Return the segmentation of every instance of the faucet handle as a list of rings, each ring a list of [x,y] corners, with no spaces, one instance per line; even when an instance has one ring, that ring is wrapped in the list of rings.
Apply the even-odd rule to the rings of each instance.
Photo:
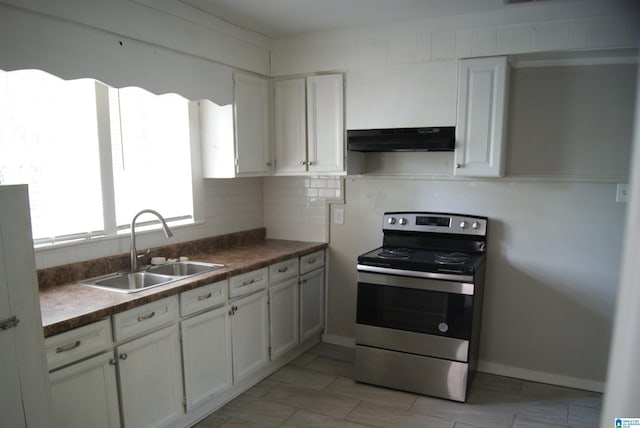
[[[144,261],[144,259],[150,255],[150,249],[148,249],[143,252],[143,253],[136,255],[138,261]]]

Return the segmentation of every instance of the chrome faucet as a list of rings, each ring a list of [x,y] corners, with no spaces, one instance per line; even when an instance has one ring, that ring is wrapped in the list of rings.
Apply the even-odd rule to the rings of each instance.
[[[137,219],[141,214],[148,213],[153,214],[158,217],[160,221],[166,238],[170,238],[173,234],[167,224],[163,217],[156,211],[149,209],[144,209],[135,215],[131,223],[130,241],[131,243],[130,248],[130,252],[131,272],[136,272],[138,269],[138,257],[136,248],[135,227],[135,223]]]

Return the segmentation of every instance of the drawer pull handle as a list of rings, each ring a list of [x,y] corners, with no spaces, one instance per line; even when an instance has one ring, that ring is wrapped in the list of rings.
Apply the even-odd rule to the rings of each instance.
[[[245,286],[253,284],[256,280],[254,279],[249,280],[251,281],[244,281],[242,284],[242,286]]]
[[[155,316],[155,311],[152,312],[146,315],[142,315],[137,318],[139,322],[150,319],[151,318]]]
[[[312,264],[316,262],[316,258],[312,258],[308,260],[308,264]]]
[[[78,348],[81,344],[81,340],[77,340],[77,341],[72,343],[57,347],[56,349],[56,353],[61,353],[69,351]]]
[[[279,273],[283,273],[288,271],[288,267],[286,266],[284,267],[283,267],[279,269],[278,270]]]
[[[197,297],[197,300],[200,301],[206,300],[212,297],[212,293],[211,292],[205,295],[202,295]]]

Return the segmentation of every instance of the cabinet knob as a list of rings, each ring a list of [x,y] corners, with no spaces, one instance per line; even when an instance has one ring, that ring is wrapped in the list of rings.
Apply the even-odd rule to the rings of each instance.
[[[109,364],[113,366],[117,365],[117,359],[113,358],[115,359],[111,359],[109,360]]]
[[[310,161],[307,163],[309,166],[313,165],[313,163],[314,162]]]
[[[119,356],[120,360],[125,360],[129,357],[128,356],[127,354],[122,354],[120,355]]]
[[[458,163],[456,163],[456,168],[458,169],[462,168],[462,164]]]

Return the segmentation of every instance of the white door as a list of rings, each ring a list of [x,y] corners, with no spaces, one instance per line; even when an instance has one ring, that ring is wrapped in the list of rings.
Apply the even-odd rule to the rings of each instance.
[[[461,60],[459,66],[458,112],[457,117],[456,133],[455,164],[454,174],[458,176],[482,176],[495,177],[502,176],[504,171],[504,158],[507,116],[508,90],[508,65],[506,57],[496,57],[494,58],[478,58]]]
[[[271,149],[269,137],[269,85],[268,80],[254,76],[238,73],[234,73],[235,124],[237,169],[237,175],[264,175],[271,172]]]
[[[306,83],[304,77],[299,79],[281,80],[274,82],[274,99],[276,174],[285,174],[305,172],[307,168],[306,113]]]
[[[183,414],[182,376],[179,334],[177,325],[173,325],[117,347],[117,352],[121,393],[121,403],[124,423],[127,428],[141,428],[162,427],[166,426]]]
[[[275,360],[279,357],[295,347],[298,343],[299,339],[299,305],[298,278],[296,277],[269,288],[270,340],[271,360]]]
[[[268,364],[268,326],[267,291],[263,290],[255,294],[236,300],[231,303],[232,318],[231,316],[234,383],[238,383]]]
[[[181,322],[186,405],[188,411],[212,396],[224,390],[232,384],[231,326],[228,305],[224,307],[207,312]]]
[[[118,407],[118,394],[116,382],[116,370],[112,352],[110,351],[50,373],[50,379],[53,401],[55,427],[76,428],[107,428],[120,427],[120,419]]]
[[[300,291],[300,341],[303,342],[315,335],[321,333],[324,327],[324,267],[310,272],[301,276]]]
[[[307,125],[308,147],[308,171],[315,173],[340,172],[344,170],[344,130],[343,119],[344,115],[343,108],[343,74],[333,74],[331,75],[323,75],[311,76],[307,78]]]
[[[38,290],[30,222],[27,185],[0,186],[0,260],[0,409],[1,425],[9,427],[50,427],[52,422],[52,407],[45,356],[43,332],[38,297]]]

